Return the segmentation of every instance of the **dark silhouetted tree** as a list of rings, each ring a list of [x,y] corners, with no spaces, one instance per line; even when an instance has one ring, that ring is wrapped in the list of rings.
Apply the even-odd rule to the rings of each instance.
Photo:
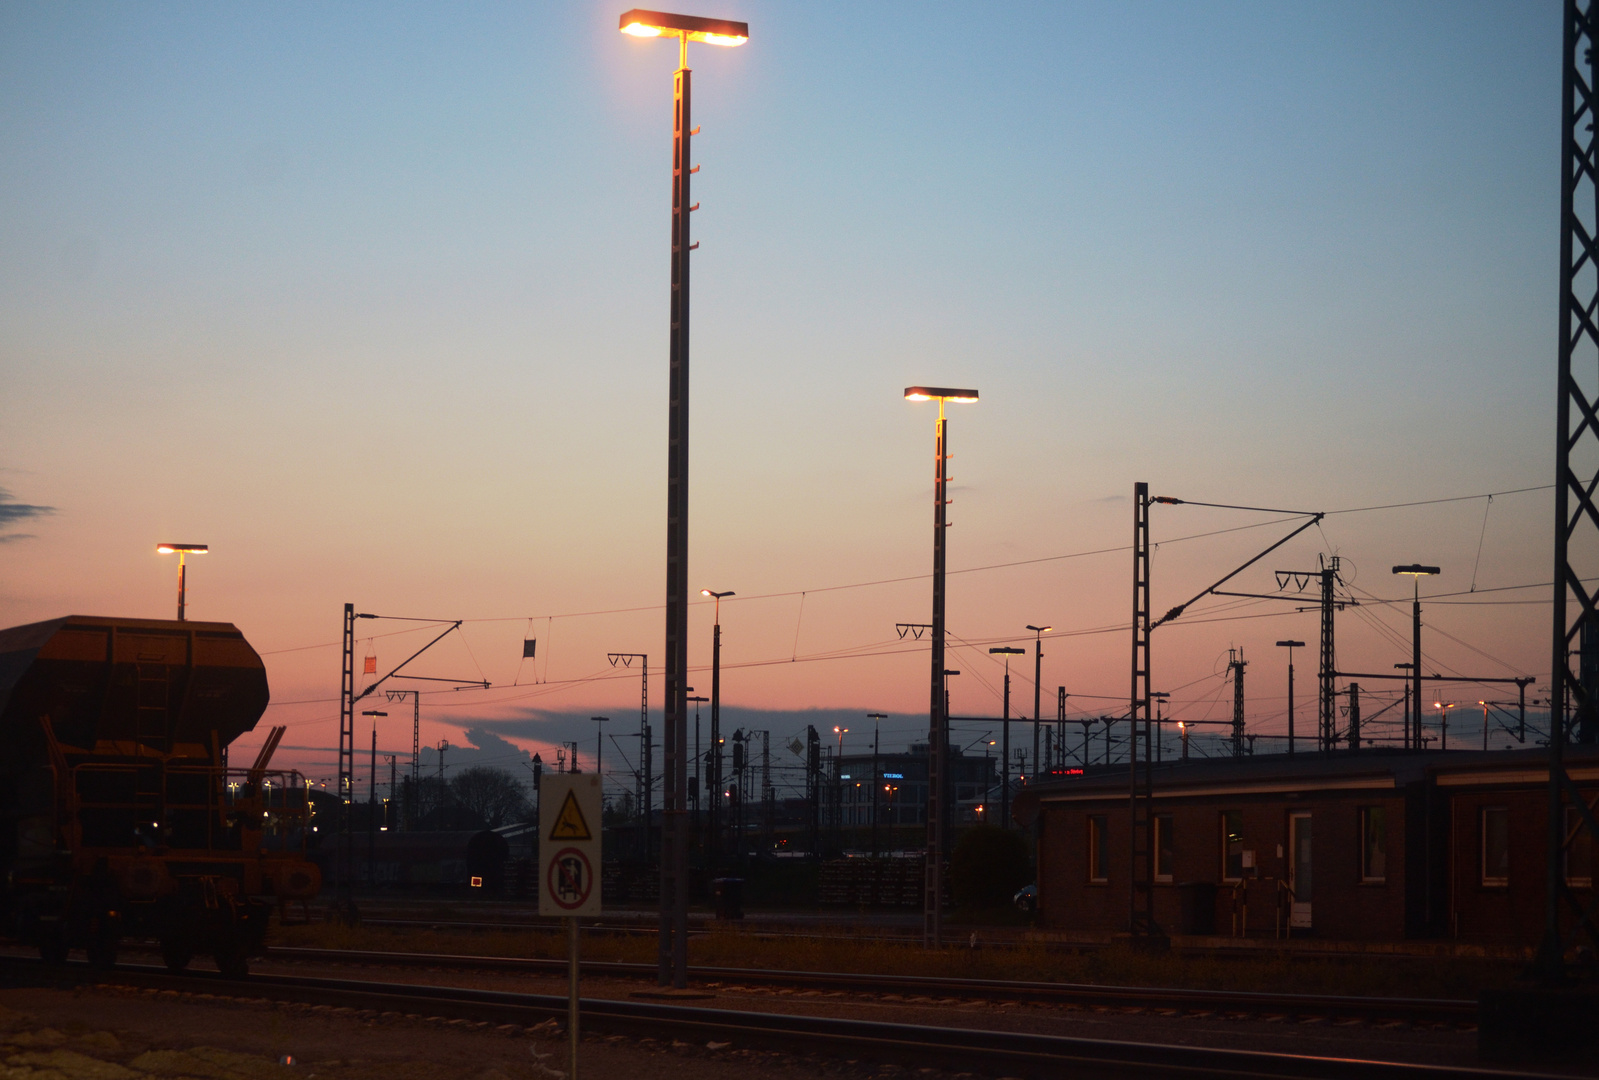
[[[494,828],[524,820],[530,815],[530,805],[524,787],[514,775],[494,767],[474,766],[462,770],[449,780],[450,799],[458,810],[461,820],[456,827],[465,824],[467,819],[475,819],[482,827]]]

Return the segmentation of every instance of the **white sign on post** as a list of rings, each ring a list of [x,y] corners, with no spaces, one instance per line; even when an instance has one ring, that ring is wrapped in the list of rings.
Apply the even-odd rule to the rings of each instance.
[[[546,916],[596,916],[601,914],[601,778],[597,773],[576,774],[545,774],[541,777],[539,803],[540,874],[539,914]]]

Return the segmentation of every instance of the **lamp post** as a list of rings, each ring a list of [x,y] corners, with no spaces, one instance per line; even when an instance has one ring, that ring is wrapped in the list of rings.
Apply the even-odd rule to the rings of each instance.
[[[948,437],[945,402],[973,403],[979,399],[977,390],[916,386],[906,388],[904,398],[911,401],[938,400],[938,412],[935,447],[934,528],[929,735],[929,805],[924,897],[924,947],[939,948],[942,943],[942,862],[946,849],[947,717],[945,702],[945,649],[946,501]]]
[[[1033,763],[1035,775],[1039,773],[1041,765],[1040,750],[1040,729],[1041,715],[1040,700],[1041,678],[1041,633],[1052,630],[1052,626],[1037,627],[1030,624],[1025,628],[1035,632],[1035,680]]]
[[[1434,702],[1435,707],[1439,710],[1440,722],[1440,750],[1447,750],[1447,710],[1456,707],[1456,703]]]
[[[680,64],[674,75],[670,272],[668,470],[667,482],[666,687],[663,787],[663,812],[658,983],[686,987],[688,878],[686,793],[687,579],[689,486],[688,482],[689,448],[690,211],[691,72],[686,62],[689,41],[728,46],[742,45],[748,38],[748,24],[634,9],[620,16],[619,27],[626,34],[642,38],[677,36]]]
[[[1413,577],[1413,644],[1411,666],[1411,700],[1414,704],[1406,726],[1405,746],[1422,749],[1421,728],[1421,688],[1422,678],[1420,636],[1421,630],[1421,608],[1419,602],[1419,577],[1437,575],[1441,572],[1439,567],[1419,564],[1393,566],[1392,574]]]
[[[185,621],[186,615],[186,555],[208,553],[208,544],[194,544],[164,543],[157,546],[157,552],[163,554],[176,553],[180,555],[177,608],[177,621]]]
[[[1293,648],[1305,646],[1305,642],[1294,640],[1285,640],[1276,642],[1277,647],[1286,647],[1288,651],[1288,703],[1287,707],[1288,723],[1288,755],[1293,755],[1295,751],[1295,724]]]
[[[1003,692],[1002,741],[1001,760],[1001,828],[1009,828],[1009,762],[1010,754],[1009,731],[1009,712],[1010,690],[1009,659],[1010,655],[1025,655],[1025,649],[1014,647],[995,647],[988,650],[991,655],[1005,655],[1005,668]]]
[[[1479,700],[1478,704],[1483,707],[1483,750],[1488,751],[1488,732],[1489,728],[1488,715],[1488,703],[1484,700]]]

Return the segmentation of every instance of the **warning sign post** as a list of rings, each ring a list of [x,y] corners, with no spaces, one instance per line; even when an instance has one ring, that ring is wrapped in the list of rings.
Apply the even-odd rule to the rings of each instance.
[[[601,836],[602,810],[601,777],[597,774],[543,774],[539,786],[540,836],[539,915],[566,917],[568,926],[569,978],[569,1080],[576,1080],[579,1025],[580,944],[577,918],[601,914]]]

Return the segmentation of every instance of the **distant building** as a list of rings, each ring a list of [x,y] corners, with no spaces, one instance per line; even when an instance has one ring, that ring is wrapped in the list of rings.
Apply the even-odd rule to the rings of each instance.
[[[829,780],[837,787],[840,822],[845,827],[869,826],[872,822],[873,799],[876,795],[876,822],[881,826],[927,824],[929,755],[927,743],[914,743],[904,753],[847,754],[832,761]],[[970,824],[984,819],[989,801],[998,793],[998,759],[987,756],[968,756],[952,747],[949,760],[955,824]]]

